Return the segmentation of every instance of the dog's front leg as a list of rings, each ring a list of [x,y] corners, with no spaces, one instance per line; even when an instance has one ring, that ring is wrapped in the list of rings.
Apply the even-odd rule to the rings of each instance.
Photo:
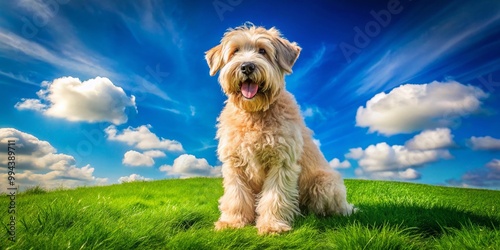
[[[224,191],[224,195],[219,199],[219,208],[221,212],[221,215],[219,219],[215,224],[215,229],[219,230],[227,228],[241,228],[248,224],[253,222],[255,217],[255,212],[254,208],[255,200],[255,196],[248,184],[246,176],[241,167],[233,167],[228,164],[226,164],[222,167]]]
[[[291,230],[294,216],[300,213],[298,205],[298,198],[299,194],[298,189],[298,179],[300,172],[300,166],[295,163],[290,164],[281,164],[281,166],[275,166],[270,168],[265,179],[256,210],[258,217],[256,222],[256,226],[260,234],[279,233]]]

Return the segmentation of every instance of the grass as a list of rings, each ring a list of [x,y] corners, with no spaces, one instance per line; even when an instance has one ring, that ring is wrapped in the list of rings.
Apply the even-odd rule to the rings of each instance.
[[[218,217],[217,200],[222,194],[221,179],[196,178],[184,180],[165,180],[149,182],[139,182],[100,187],[88,187],[69,190],[46,191],[39,188],[33,188],[17,196],[16,243],[8,241],[7,228],[1,234],[0,249],[217,249],[500,249],[500,191],[452,188],[393,182],[346,180],[349,200],[362,210],[351,217],[318,217],[309,213],[296,219],[293,231],[282,235],[260,236],[252,225],[239,230],[213,231],[213,223]],[[0,211],[5,211],[1,217],[2,225],[9,224],[8,206],[9,198],[4,195],[0,200]]]

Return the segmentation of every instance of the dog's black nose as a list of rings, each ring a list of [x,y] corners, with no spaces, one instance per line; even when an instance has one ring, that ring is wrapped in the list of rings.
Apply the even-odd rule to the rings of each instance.
[[[241,71],[246,75],[248,75],[252,73],[255,69],[255,64],[251,62],[244,62],[241,66]]]

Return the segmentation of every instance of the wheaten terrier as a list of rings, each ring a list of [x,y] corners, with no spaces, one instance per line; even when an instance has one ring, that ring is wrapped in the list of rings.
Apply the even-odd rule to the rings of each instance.
[[[291,229],[294,216],[300,214],[299,206],[320,215],[340,214],[349,216],[355,209],[346,201],[346,189],[339,173],[330,168],[326,160],[312,139],[312,132],[306,127],[295,99],[285,88],[284,75],[292,72],[292,68],[301,50],[299,46],[284,39],[276,28],[267,29],[248,24],[229,30],[224,35],[220,44],[206,52],[206,59],[210,68],[210,75],[214,75],[220,70],[219,81],[228,99],[218,121],[217,137],[219,140],[218,155],[223,164],[222,168],[224,193],[219,202],[221,216],[214,226],[217,230],[227,228],[239,228],[255,222],[260,234],[285,232]]]

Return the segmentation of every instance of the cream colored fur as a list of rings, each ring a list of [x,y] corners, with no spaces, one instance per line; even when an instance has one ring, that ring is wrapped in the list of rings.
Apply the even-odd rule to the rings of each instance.
[[[299,206],[323,216],[335,214],[348,215],[354,212],[354,207],[347,202],[345,186],[339,173],[330,168],[324,157],[312,139],[312,132],[306,127],[295,99],[285,88],[284,75],[291,73],[291,69],[301,50],[299,46],[283,38],[278,30],[274,28],[268,29],[247,24],[227,31],[219,45],[206,52],[206,58],[213,76],[220,70],[219,81],[228,100],[218,120],[217,138],[219,138],[218,155],[223,164],[222,168],[224,193],[219,202],[221,216],[214,226],[217,230],[228,228],[240,228],[254,222],[260,234],[279,233],[291,230],[294,217],[300,214]],[[258,85],[258,92],[253,98],[247,99],[242,95],[241,85],[246,81]],[[242,70],[242,64],[252,62],[256,66],[251,74],[245,74]]]

